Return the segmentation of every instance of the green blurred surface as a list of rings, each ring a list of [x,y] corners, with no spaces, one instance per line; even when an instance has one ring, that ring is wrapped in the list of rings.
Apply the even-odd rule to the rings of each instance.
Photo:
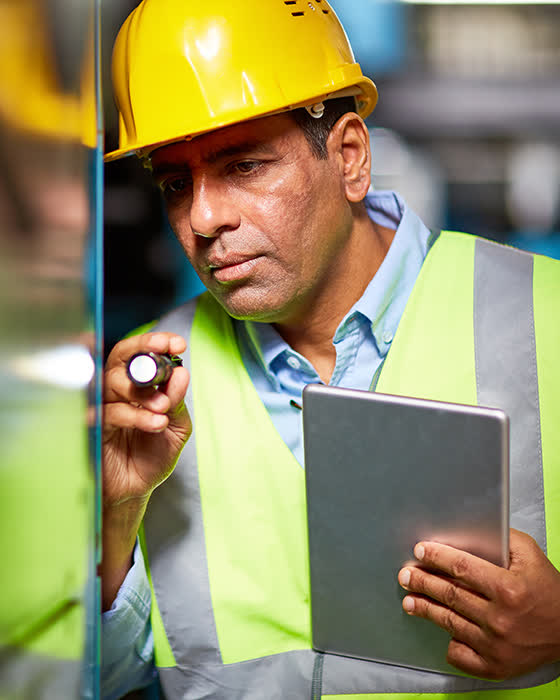
[[[32,385],[18,387],[16,382],[10,402],[0,404],[0,546],[3,555],[3,580],[0,601],[0,646],[5,647],[19,646],[61,658],[77,658],[83,653],[84,621],[83,593],[86,581],[88,549],[91,532],[93,481],[88,465],[85,392]]]

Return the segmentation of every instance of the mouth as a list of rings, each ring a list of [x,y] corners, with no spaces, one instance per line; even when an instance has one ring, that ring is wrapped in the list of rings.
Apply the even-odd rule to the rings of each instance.
[[[209,272],[216,281],[223,283],[241,280],[249,276],[261,256],[250,257],[242,256],[229,256],[221,259],[217,259],[210,261],[206,267],[207,272]]]

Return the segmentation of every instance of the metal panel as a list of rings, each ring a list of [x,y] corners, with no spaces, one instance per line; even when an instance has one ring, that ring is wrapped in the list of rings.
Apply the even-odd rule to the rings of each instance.
[[[100,149],[97,50],[99,0],[0,0],[0,18],[3,30],[0,53],[3,70],[0,88],[0,542],[3,558],[2,593],[0,604],[0,698],[97,697],[98,644],[95,519],[99,468],[95,400],[100,394],[93,380],[100,343],[101,278],[95,263],[100,259]]]

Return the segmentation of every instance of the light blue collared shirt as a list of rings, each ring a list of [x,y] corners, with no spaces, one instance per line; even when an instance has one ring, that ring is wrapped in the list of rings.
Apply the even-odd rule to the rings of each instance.
[[[340,323],[333,340],[336,351],[336,362],[330,385],[369,390],[374,375],[388,353],[399,322],[428,250],[430,232],[418,217],[396,193],[388,191],[369,192],[365,202],[370,218],[378,224],[396,230],[396,234],[384,260],[363,294]],[[303,388],[308,384],[321,382],[316,371],[306,358],[291,349],[271,325],[245,321],[233,321],[244,364],[277,430],[297,459],[303,466],[303,440],[301,411],[290,404],[291,399],[300,405]],[[102,697],[106,700],[117,699],[133,688],[146,685],[154,678],[153,655],[153,640],[149,623],[150,591],[140,550],[137,545],[133,564],[111,609],[102,615]]]

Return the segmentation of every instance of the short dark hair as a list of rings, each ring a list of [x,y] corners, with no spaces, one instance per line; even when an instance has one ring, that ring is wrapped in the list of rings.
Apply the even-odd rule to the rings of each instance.
[[[321,118],[315,118],[310,115],[305,108],[300,108],[295,110],[291,113],[298,126],[302,129],[312,151],[315,156],[319,159],[327,159],[328,155],[327,146],[327,139],[333,127],[340,118],[340,117],[349,112],[356,112],[356,103],[354,97],[343,97],[324,101],[325,111]]]

